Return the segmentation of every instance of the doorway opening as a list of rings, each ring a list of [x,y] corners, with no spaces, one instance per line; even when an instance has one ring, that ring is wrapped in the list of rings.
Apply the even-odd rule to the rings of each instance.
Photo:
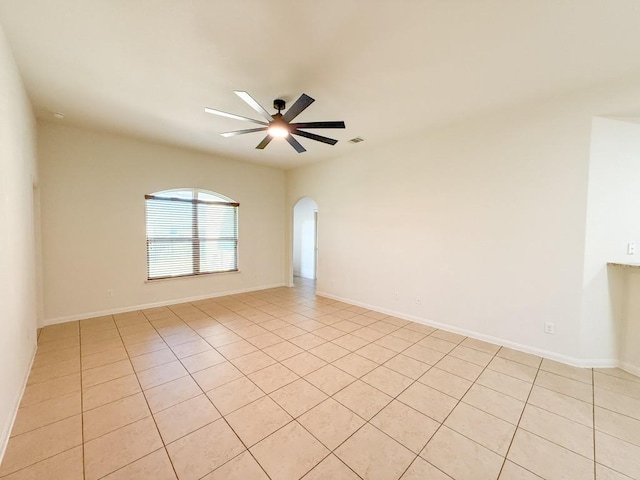
[[[303,197],[295,204],[293,214],[293,259],[292,257],[293,268],[294,284],[298,286],[302,285],[315,287],[315,281],[317,277],[317,271],[318,245],[317,241],[318,235],[318,204],[312,199],[308,197]]]

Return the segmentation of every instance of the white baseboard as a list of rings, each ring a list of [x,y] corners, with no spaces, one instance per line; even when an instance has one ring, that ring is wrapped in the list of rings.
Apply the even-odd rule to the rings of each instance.
[[[8,424],[6,430],[1,433],[0,440],[0,464],[1,464],[9,442],[11,432],[15,423],[22,398],[27,385],[28,379],[34,362],[37,349],[37,341],[36,341],[29,366],[27,370],[24,378],[22,387],[18,393],[14,402],[13,412],[11,420]]]
[[[621,361],[619,365],[619,367],[627,372],[640,377],[640,366],[631,364],[630,363]]]
[[[343,302],[380,312],[392,316],[422,324],[454,333],[521,351],[526,353],[530,353],[541,357],[578,367],[601,368],[617,367],[619,363],[617,359],[580,359],[526,345],[521,344],[504,339],[461,328],[415,316],[379,307],[348,299],[324,292],[316,291],[316,295]]]
[[[49,319],[44,319],[42,326],[46,326],[73,321],[103,316],[129,312],[138,310],[165,306],[202,300],[224,296],[246,293],[285,286],[285,282],[243,289],[235,290],[197,296],[183,298],[179,298],[144,304],[134,305],[112,309],[74,314],[75,315],[62,316]]]

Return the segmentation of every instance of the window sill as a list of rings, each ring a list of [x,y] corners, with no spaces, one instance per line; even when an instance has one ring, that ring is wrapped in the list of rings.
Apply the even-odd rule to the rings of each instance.
[[[219,272],[214,272],[195,275],[187,275],[168,277],[153,279],[145,279],[144,283],[149,284],[161,282],[170,281],[189,279],[207,278],[211,276],[224,275],[232,274],[236,274],[240,273],[240,270],[229,270],[231,271]]]

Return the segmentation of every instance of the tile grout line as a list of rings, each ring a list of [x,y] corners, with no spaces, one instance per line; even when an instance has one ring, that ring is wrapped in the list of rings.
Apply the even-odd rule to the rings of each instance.
[[[215,420],[214,421],[202,426],[191,432],[190,432],[179,438],[170,443],[172,443],[191,434],[208,426],[220,419],[221,419],[225,422],[228,427],[234,434],[243,446],[245,450],[239,453],[225,462],[220,465],[219,465],[211,471],[206,473],[202,478],[203,478],[210,474],[214,471],[220,468],[228,463],[232,460],[240,455],[246,451],[247,452],[248,452],[257,464],[260,465],[253,455],[253,454],[249,449],[245,443],[229,423],[227,419],[225,417],[217,408],[213,403],[206,393],[198,383],[189,370],[185,367],[180,358],[178,358],[178,360],[187,373],[187,374],[195,383],[198,387],[202,393],[209,401],[220,416],[220,418]],[[177,478],[179,478],[176,470],[170,455],[168,453],[167,446],[165,443],[164,438],[160,434],[161,440],[162,442],[168,457],[171,463]],[[154,325],[149,322],[151,325],[153,327],[163,340],[164,342],[164,337],[159,333]],[[165,343],[171,352],[175,355],[175,353],[171,347],[170,345],[166,344],[166,341]],[[265,474],[266,474],[269,479],[272,479],[262,467],[260,467]],[[224,357],[226,361],[230,361],[219,352],[218,353]],[[192,328],[181,319],[180,320],[184,323],[190,328]],[[214,348],[216,347],[211,346],[212,349],[217,352],[218,351]],[[183,403],[190,400],[190,399],[185,400],[185,401],[179,403]],[[166,409],[171,408],[174,406],[171,406],[164,410],[168,410]],[[265,397],[267,395],[264,391],[262,392],[265,393]],[[241,373],[246,377],[242,371]],[[142,389],[142,391],[144,396],[144,389],[143,391]],[[143,316],[144,314],[146,318],[146,316],[143,311]],[[176,346],[181,345],[179,344],[177,345],[173,345]],[[153,413],[151,413],[151,414],[153,418]],[[196,333],[195,330],[191,329]],[[154,418],[154,423],[155,421],[155,416]],[[166,382],[164,383],[168,383],[170,382]],[[228,382],[226,383],[230,383],[232,382]],[[258,387],[261,391],[260,387]],[[146,397],[145,395],[145,399],[146,401]],[[157,425],[156,423],[156,427],[157,429]],[[154,387],[151,388],[155,388],[155,385]],[[204,337],[199,337],[202,338]],[[189,357],[184,357],[187,358]],[[206,367],[209,368],[211,367]],[[198,372],[193,372],[196,373]],[[151,411],[150,407],[149,408]]]
[[[534,386],[538,375],[541,369],[542,362],[543,360],[541,359],[535,376],[532,382],[527,398],[524,402],[523,408],[518,420],[517,424],[506,452],[505,453],[503,462],[499,472],[498,477],[501,475],[505,465],[508,459],[508,455],[511,449],[514,440],[520,426],[521,421],[527,406],[529,403],[529,399]],[[524,470],[531,471],[526,468],[520,465],[520,467],[526,469]],[[536,475],[538,475],[533,472],[530,472]]]

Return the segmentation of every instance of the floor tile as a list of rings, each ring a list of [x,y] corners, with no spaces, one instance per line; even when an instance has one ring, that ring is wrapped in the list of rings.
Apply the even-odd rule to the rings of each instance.
[[[532,384],[518,379],[486,368],[477,380],[477,384],[484,386],[505,394],[522,401],[526,401],[532,388]]]
[[[84,480],[82,449],[80,445],[54,456],[41,461],[7,476],[2,477],[3,480],[41,480],[45,479]]]
[[[251,403],[233,412],[225,417],[235,432],[248,448],[264,438],[290,422],[292,418],[289,414],[270,398],[266,396]]]
[[[596,480],[636,480],[628,476],[597,463],[596,464]]]
[[[486,342],[469,337],[468,337],[462,341],[460,345],[467,347],[484,352],[490,355],[495,355],[499,350],[501,346],[494,344]]]
[[[417,380],[420,382],[455,398],[459,399],[463,397],[472,384],[472,382],[435,367],[433,367]]]
[[[39,367],[32,368],[27,381],[27,385],[38,383],[80,372],[81,368],[80,362],[80,358],[75,358],[69,360]]]
[[[261,351],[256,351],[232,360],[231,362],[241,371],[246,375],[250,374],[261,369],[276,363],[276,362],[273,358]]]
[[[217,351],[229,360],[240,357],[249,353],[256,351],[257,349],[255,346],[245,340],[241,340],[236,342],[221,346],[216,346]]]
[[[181,362],[188,372],[192,374],[218,364],[225,362],[225,358],[215,350],[210,350],[187,357],[181,359]]]
[[[537,369],[540,366],[542,359],[541,357],[523,352],[511,349],[507,347],[502,347],[496,355],[498,357],[503,358],[523,364]]]
[[[333,398],[366,420],[370,420],[375,415],[383,408],[391,402],[392,398],[384,393],[361,381],[357,381],[349,385],[342,390],[336,393]]]
[[[191,356],[200,353],[208,351],[212,349],[211,345],[203,339],[197,339],[172,347],[171,349],[177,358],[183,358]]]
[[[301,479],[303,480],[323,480],[327,479],[336,480],[359,480],[358,476],[342,462],[333,454],[328,456]]]
[[[225,362],[198,372],[192,375],[195,380],[204,391],[208,391],[219,386],[244,376],[231,362]]]
[[[586,368],[575,367],[547,359],[543,359],[540,368],[541,370],[589,384],[593,384],[593,378],[592,369]]]
[[[365,480],[394,480],[399,478],[415,458],[415,454],[371,425],[367,424],[360,429],[337,449],[333,452],[353,470]]]
[[[226,415],[266,395],[252,381],[245,377],[241,377],[237,379],[208,391],[207,395],[222,415]]]
[[[356,353],[348,353],[348,355],[342,357],[331,364],[357,378],[358,378],[366,374],[375,369],[378,365],[378,363],[361,356]]]
[[[595,409],[595,428],[599,431],[633,444],[640,446],[640,420],[625,416],[596,406]]]
[[[162,447],[162,442],[153,420],[150,416],[95,439],[84,444],[85,480],[96,480],[125,466],[145,456]]]
[[[289,341],[285,341],[279,343],[263,349],[263,352],[278,361],[283,361],[295,355],[297,355],[303,352],[303,349]]]
[[[347,334],[333,340],[331,342],[351,351],[355,351],[363,347],[369,343],[367,340],[358,337],[350,334]]]
[[[640,400],[613,392],[602,388],[594,387],[594,401],[596,405],[621,414],[640,420]]]
[[[179,361],[174,361],[145,370],[137,373],[138,379],[144,391],[157,386],[188,375],[187,371]]]
[[[105,477],[104,480],[128,480],[132,479],[139,480],[176,480],[177,478],[165,449],[160,449],[124,467]]]
[[[278,363],[262,369],[247,376],[266,393],[270,393],[298,379],[300,377],[282,365]]]
[[[24,468],[82,444],[82,438],[81,415],[76,415],[55,423],[10,438],[0,468],[0,476],[15,472],[20,469]]]
[[[384,363],[384,366],[414,380],[416,380],[432,367],[432,366],[401,354],[400,354]]]
[[[67,376],[40,383],[27,386],[24,391],[20,405],[23,407],[49,400],[81,390],[81,385],[80,374],[74,374]]]
[[[215,470],[211,473],[201,480],[269,480],[264,471],[249,452],[245,451]]]
[[[412,407],[435,420],[441,423],[446,418],[456,405],[458,401],[456,399],[427,386],[419,383],[415,383],[398,396],[398,400]]]
[[[548,389],[583,401],[589,403],[593,403],[593,389],[591,385],[585,383],[552,373],[540,370],[536,379],[535,384]]]
[[[462,402],[461,401],[451,413],[446,420],[444,425],[500,455],[505,456],[510,444],[516,429],[515,425],[509,423],[481,410]]]
[[[605,374],[598,372],[594,372],[594,384],[599,388],[606,389],[616,393],[620,394],[640,400],[640,382],[634,381]]]
[[[174,442],[167,446],[168,454],[180,480],[197,480],[213,471],[245,450],[244,446],[225,420],[221,418],[206,426]]]
[[[466,361],[474,364],[484,368],[489,364],[493,357],[493,355],[461,345],[459,345],[451,351],[449,355]]]
[[[516,362],[496,356],[489,364],[487,368],[522,380],[531,383],[534,381],[538,371],[537,368],[532,367]]]
[[[127,359],[113,363],[82,371],[82,384],[83,388],[86,388],[135,373],[129,360]]]
[[[308,350],[323,344],[326,343],[326,340],[322,338],[311,333],[307,333],[295,337],[289,340],[289,342],[304,350]]]
[[[418,455],[441,424],[412,408],[396,400],[394,400],[373,418],[370,423],[378,428]]]
[[[380,365],[379,367],[363,376],[361,380],[365,382],[390,396],[394,397],[398,395],[409,386],[413,383],[413,380],[390,369]]]
[[[532,405],[526,405],[519,427],[554,443],[564,447],[590,459],[594,459],[594,444],[593,429]]]
[[[281,363],[298,375],[304,376],[326,365],[328,363],[307,352],[304,352],[282,361]]]
[[[456,480],[493,480],[497,478],[503,462],[503,457],[444,426],[434,435],[420,455],[424,459]]]
[[[331,342],[328,342],[313,348],[308,352],[330,363],[348,355],[350,351]]]
[[[122,345],[105,351],[88,355],[82,357],[82,369],[88,369],[116,362],[128,358],[128,354],[126,350]]]
[[[526,402],[524,402],[499,392],[474,383],[462,400],[462,402],[475,407],[508,422],[514,425],[518,424]]]
[[[331,398],[329,398],[320,404],[298,418],[299,422],[319,440],[327,447],[332,450],[342,443],[365,423],[363,419],[359,417],[353,412]]]
[[[140,372],[155,367],[168,363],[176,361],[177,358],[173,352],[167,347],[137,356],[131,358],[131,363],[135,371]]]
[[[185,401],[155,414],[154,415],[155,421],[165,445],[170,443],[220,418],[220,415],[209,399],[204,394]]]
[[[428,336],[417,342],[418,345],[432,349],[442,353],[447,354],[451,352],[457,345],[457,343],[450,342],[433,336]]]
[[[594,478],[594,466],[593,461],[531,433],[518,428],[508,454],[508,459],[545,479],[578,478],[587,480]]]
[[[500,475],[499,480],[541,480],[541,477],[508,460],[504,464],[503,468]]]
[[[451,478],[443,472],[418,456],[400,479],[403,480],[451,480]]]
[[[447,355],[436,364],[438,368],[471,381],[476,381],[482,372],[484,367],[482,367],[462,359]]]
[[[528,403],[543,409],[587,426],[593,428],[593,405],[563,394],[534,385],[529,398]]]
[[[312,469],[330,453],[324,446],[295,421],[294,421],[249,449],[272,480],[296,480]]]
[[[305,376],[305,379],[328,395],[332,395],[356,380],[356,378],[341,370],[331,365],[327,365]]]
[[[410,347],[402,352],[405,356],[411,357],[416,360],[420,361],[429,365],[434,365],[445,356],[445,354],[436,350],[429,348],[423,346],[419,344],[415,344]]]
[[[369,344],[355,351],[355,353],[372,361],[378,364],[382,364],[397,355],[394,351],[380,346],[375,344]],[[405,355],[407,354],[405,350]]]
[[[143,394],[139,393],[126,397],[111,403],[109,403],[89,411],[85,411],[83,415],[83,427],[84,441],[86,442],[139,420],[149,416],[150,412]]]
[[[25,407],[19,409],[11,432],[11,436],[19,435],[56,422],[81,413],[81,393],[78,391]]]
[[[163,384],[145,391],[144,394],[152,413],[155,413],[192,398],[201,394],[202,390],[190,376],[186,376]]]
[[[327,395],[303,379],[299,379],[271,393],[269,396],[293,417],[296,418],[326,399]]]
[[[638,478],[640,470],[640,446],[633,444],[598,431],[595,432],[596,444],[595,442],[596,461],[603,465],[633,478]]]

